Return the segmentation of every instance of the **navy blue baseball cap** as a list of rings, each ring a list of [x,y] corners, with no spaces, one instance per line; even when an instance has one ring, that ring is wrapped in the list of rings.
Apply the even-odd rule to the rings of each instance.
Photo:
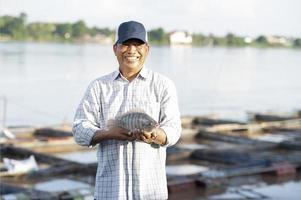
[[[116,43],[119,44],[120,44],[130,39],[138,39],[144,42],[145,43],[147,43],[147,33],[143,24],[140,23],[135,21],[129,21],[127,22],[121,23],[118,28],[118,30],[116,36]]]

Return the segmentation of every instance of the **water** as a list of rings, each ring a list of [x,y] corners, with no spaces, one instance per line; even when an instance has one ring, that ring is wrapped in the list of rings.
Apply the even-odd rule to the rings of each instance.
[[[168,76],[175,82],[178,91],[180,110],[183,115],[217,114],[222,118],[246,120],[246,112],[269,111],[290,112],[301,108],[301,50],[285,49],[224,48],[158,47],[152,46],[146,65],[152,69]],[[97,44],[68,44],[46,43],[13,43],[0,43],[0,95],[5,95],[8,101],[6,121],[6,125],[49,125],[72,121],[75,110],[90,81],[117,68],[118,64],[110,46],[104,46]],[[3,122],[3,98],[0,97],[0,115],[1,125]]]

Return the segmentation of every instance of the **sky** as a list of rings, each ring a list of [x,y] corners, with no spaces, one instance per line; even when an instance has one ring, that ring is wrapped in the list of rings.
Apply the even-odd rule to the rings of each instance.
[[[96,26],[101,28],[108,27],[114,30],[122,21],[134,20],[142,22],[148,30],[160,27],[167,31],[184,30],[194,33],[213,34],[222,36],[228,33],[233,33],[237,35],[255,37],[261,35],[273,35],[297,37],[301,38],[301,0],[88,0],[87,0],[0,0],[0,16],[5,15],[18,15],[24,11],[28,16],[28,22],[74,22],[78,20],[84,20],[89,27]]]

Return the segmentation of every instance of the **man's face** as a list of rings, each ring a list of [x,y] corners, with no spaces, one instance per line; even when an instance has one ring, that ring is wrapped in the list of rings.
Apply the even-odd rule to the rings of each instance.
[[[114,52],[116,56],[120,66],[120,68],[127,69],[140,69],[143,65],[148,54],[149,48],[149,47],[145,42],[144,44],[141,40],[135,39],[130,39],[121,44],[116,44],[113,46]]]

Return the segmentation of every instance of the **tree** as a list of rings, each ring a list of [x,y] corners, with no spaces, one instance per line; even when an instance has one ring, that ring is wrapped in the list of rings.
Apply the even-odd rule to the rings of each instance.
[[[22,22],[23,25],[27,24],[26,23],[27,18],[27,14],[22,12],[22,14],[21,12],[19,17]]]
[[[88,28],[86,26],[84,21],[81,20],[77,22],[72,25],[72,35],[75,37],[81,37],[86,33],[87,33]]]
[[[293,43],[293,46],[296,47],[301,47],[301,38],[297,38],[299,39],[295,39]]]
[[[158,43],[159,44],[168,43],[168,38],[163,29],[164,28],[158,28],[156,29],[150,30],[148,33],[148,38],[150,42]]]
[[[5,16],[1,17],[0,22],[0,34],[6,35],[10,36],[15,39],[25,39],[27,35],[27,31],[25,23],[27,17],[26,14],[22,13],[21,13],[19,17]]]
[[[114,31],[109,29],[110,28],[102,28],[94,27],[89,30],[90,35],[95,36],[97,34],[99,34],[109,37],[113,35],[114,35]]]
[[[260,44],[267,44],[268,43],[266,37],[261,35],[261,36],[258,37],[255,41]]]
[[[244,42],[244,38],[233,35],[235,34],[229,33],[228,33],[225,38],[226,42],[225,40],[227,46],[243,46],[247,44]]]
[[[208,41],[207,37],[202,34],[193,34],[192,36],[193,44],[196,45],[202,46],[209,45],[209,41]]]
[[[49,23],[32,23],[28,25],[28,31],[30,35],[33,39],[40,40],[51,40],[52,38],[52,36],[55,30],[56,29],[55,24]]]
[[[63,23],[61,24],[56,24],[56,28],[55,29],[54,34],[64,38],[67,39],[71,37],[73,32],[71,31],[73,31],[72,24],[70,23]]]

